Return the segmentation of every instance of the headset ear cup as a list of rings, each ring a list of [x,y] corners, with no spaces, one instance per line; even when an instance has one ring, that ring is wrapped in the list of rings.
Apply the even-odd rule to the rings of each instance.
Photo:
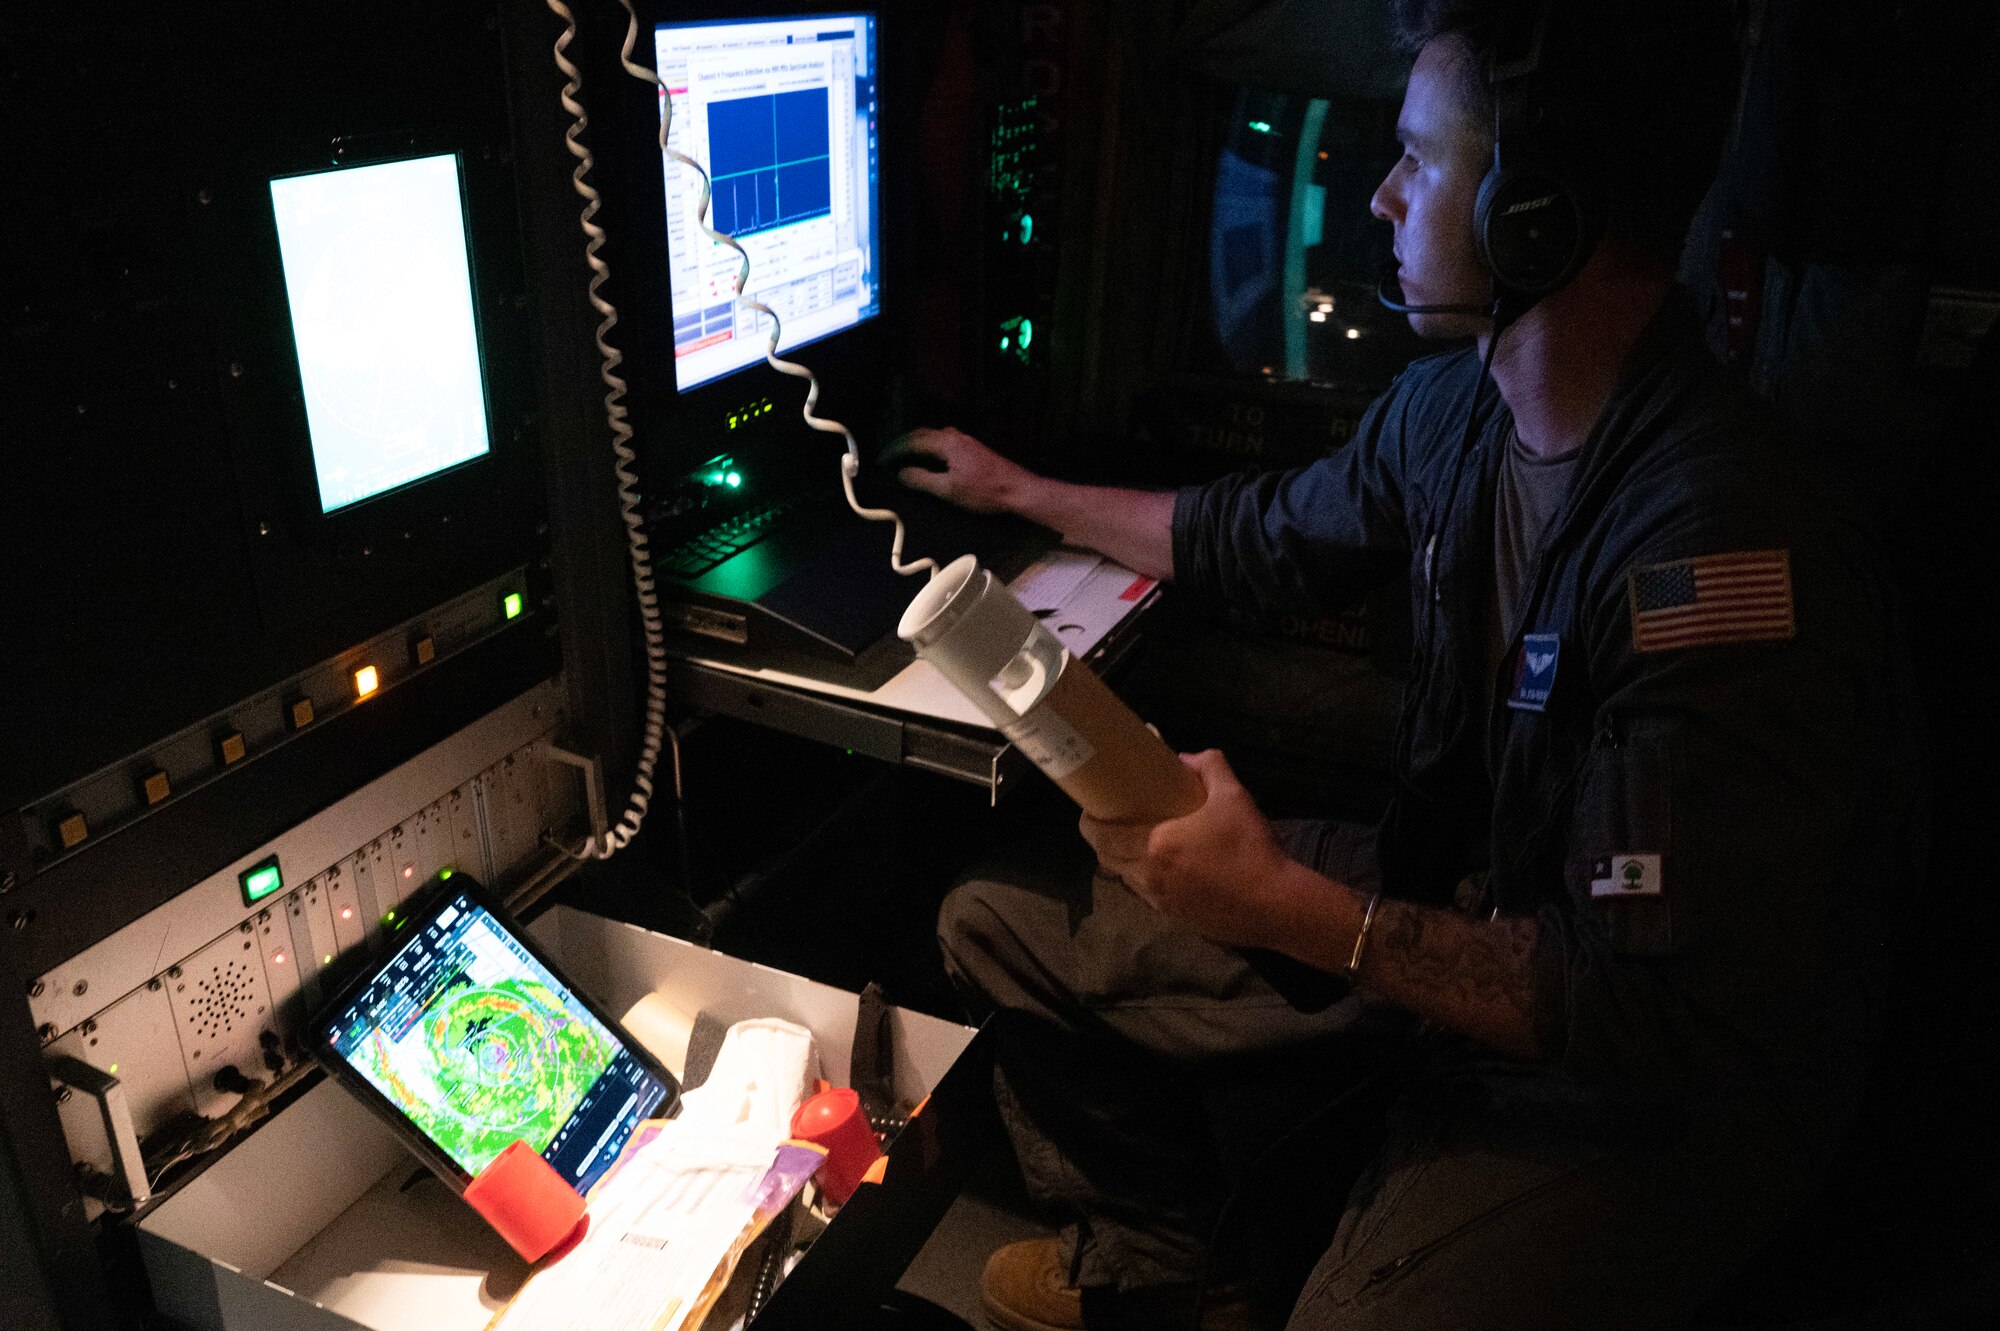
[[[1552,293],[1574,277],[1596,244],[1596,229],[1578,194],[1550,170],[1533,169],[1489,170],[1481,184],[1474,211],[1477,242],[1482,256],[1500,289],[1518,296],[1536,298]]]
[[[1493,274],[1497,283],[1504,286],[1499,269],[1495,263],[1490,229],[1493,212],[1493,202],[1504,181],[1505,174],[1496,167],[1489,167],[1482,178],[1476,194],[1473,217],[1474,234],[1479,255],[1482,261]]]

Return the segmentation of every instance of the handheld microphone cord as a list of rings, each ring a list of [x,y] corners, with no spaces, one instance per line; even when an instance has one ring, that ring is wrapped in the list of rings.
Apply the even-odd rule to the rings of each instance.
[[[587,239],[584,258],[592,271],[587,298],[602,317],[594,333],[601,360],[600,377],[608,387],[602,404],[612,440],[620,517],[626,529],[629,557],[641,623],[647,674],[642,742],[627,807],[616,826],[586,840],[583,850],[560,849],[575,859],[606,859],[635,839],[649,807],[653,788],[652,777],[666,730],[666,657],[664,631],[633,465],[637,460],[625,397],[629,387],[617,371],[624,357],[607,339],[619,316],[600,290],[608,278],[608,267],[599,253],[607,237],[594,220],[602,198],[587,178],[594,159],[579,137],[588,124],[588,116],[576,97],[582,86],[582,73],[565,53],[578,32],[573,13],[562,0],[544,0],[566,26],[554,45],[554,61],[566,80],[559,101],[572,118],[564,142],[577,163],[571,174],[572,185],[585,202],[578,219]]]
[[[611,435],[620,518],[625,527],[646,662],[646,682],[642,741],[627,806],[617,825],[587,839],[580,850],[550,843],[573,859],[605,859],[632,843],[650,807],[654,773],[667,732],[665,635],[634,467],[637,460],[625,397],[630,388],[618,371],[624,356],[608,339],[620,316],[601,292],[610,272],[600,253],[607,235],[594,220],[602,199],[588,178],[595,159],[579,138],[590,122],[579,100],[583,74],[567,53],[578,32],[574,13],[563,0],[544,0],[565,27],[553,46],[553,59],[566,81],[558,97],[572,121],[564,136],[566,149],[577,160],[571,175],[572,186],[585,201],[578,220],[586,236],[585,259],[592,272],[586,295],[601,318],[593,336],[601,359],[600,377],[608,388],[602,404]],[[631,0],[620,0],[629,17],[620,60],[626,72],[658,88],[664,109],[658,139],[663,152],[697,172],[704,183],[696,222],[707,235],[735,250],[742,259],[735,286],[737,298],[773,320],[765,359],[782,373],[809,381],[804,417],[811,429],[842,435],[847,445],[841,465],[843,488],[849,506],[862,518],[894,523],[890,564],[900,575],[938,568],[932,559],[902,560],[904,523],[893,510],[864,507],[858,502],[853,483],[861,468],[858,444],[844,425],[815,415],[819,383],[806,367],[777,359],[780,319],[767,305],[741,296],[749,274],[749,257],[738,242],[706,225],[711,190],[708,175],[694,160],[667,146],[672,110],[671,98],[656,72],[631,61],[639,23]],[[676,793],[679,797],[678,748],[676,744]]]
[[[657,89],[662,107],[658,143],[663,155],[697,173],[702,183],[695,224],[706,236],[736,252],[740,260],[733,291],[737,302],[769,318],[771,325],[764,360],[781,373],[807,381],[809,388],[802,412],[805,423],[814,430],[842,436],[846,447],[840,463],[843,492],[850,509],[865,520],[893,523],[890,563],[896,573],[906,575],[928,570],[935,576],[939,565],[928,557],[906,562],[902,557],[905,540],[904,522],[894,510],[862,506],[853,484],[862,466],[857,440],[845,425],[815,414],[820,387],[816,376],[804,365],[779,358],[776,354],[781,335],[781,317],[768,305],[745,294],[751,266],[746,249],[733,237],[717,230],[708,223],[712,187],[709,174],[699,162],[668,144],[673,112],[671,93],[656,69],[636,63],[632,58],[640,25],[632,0],[620,0],[628,15],[628,26],[621,50],[621,65],[628,74]]]

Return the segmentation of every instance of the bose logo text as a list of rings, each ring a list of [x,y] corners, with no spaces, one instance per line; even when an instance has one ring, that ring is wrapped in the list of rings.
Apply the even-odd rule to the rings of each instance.
[[[1508,206],[1502,212],[1501,216],[1510,216],[1527,211],[1545,207],[1553,203],[1557,197],[1554,193]]]

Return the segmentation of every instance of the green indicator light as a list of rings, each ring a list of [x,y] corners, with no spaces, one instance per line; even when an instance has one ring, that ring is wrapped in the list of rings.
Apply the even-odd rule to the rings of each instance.
[[[1255,121],[1249,122],[1249,128],[1260,133],[1271,133],[1272,127],[1269,122],[1259,120]]]
[[[1024,245],[1030,243],[1034,225],[1034,220],[1031,214],[1023,214],[1020,223],[1019,241]]]
[[[440,880],[448,880],[455,875],[455,868],[452,866],[445,866],[440,871]]]
[[[1011,336],[1003,335],[1000,340],[999,347],[1001,351],[1006,351],[1010,349],[1012,342]]]
[[[267,897],[280,890],[284,885],[278,857],[273,855],[239,874],[239,884],[245,905],[252,904]]]
[[[390,911],[385,914],[384,919],[385,923],[392,923],[395,921],[396,915],[394,911]]]
[[[509,592],[503,600],[503,610],[505,619],[512,620],[520,616],[524,607],[523,597],[517,592]]]
[[[1030,345],[1033,335],[1033,327],[1031,319],[1022,318],[1019,330],[1019,345],[1024,350]]]
[[[739,472],[731,471],[724,476],[724,483],[731,488],[739,488],[742,484],[743,478]]]

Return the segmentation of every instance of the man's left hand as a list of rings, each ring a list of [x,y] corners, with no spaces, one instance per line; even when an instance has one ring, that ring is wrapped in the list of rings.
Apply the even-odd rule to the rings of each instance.
[[[1285,934],[1289,919],[1289,872],[1296,867],[1278,846],[1270,825],[1218,750],[1181,757],[1201,778],[1208,794],[1203,806],[1190,815],[1154,824],[1101,822],[1084,814],[1079,827],[1104,867],[1155,909],[1219,943],[1267,948]]]

